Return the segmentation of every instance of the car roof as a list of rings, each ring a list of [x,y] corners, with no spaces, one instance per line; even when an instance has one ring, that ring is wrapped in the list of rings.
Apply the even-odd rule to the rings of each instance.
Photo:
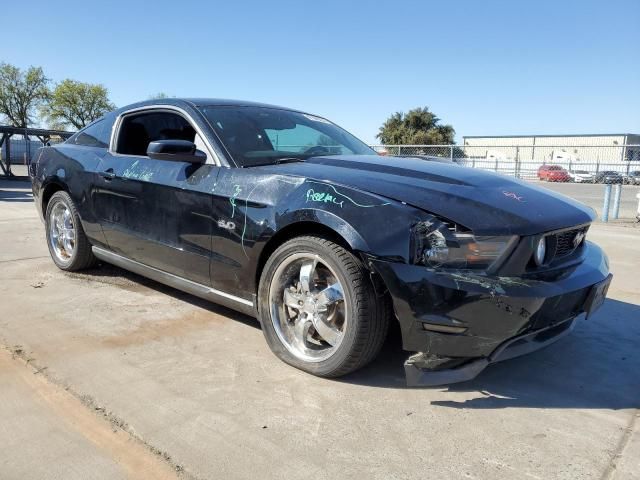
[[[299,110],[280,106],[263,103],[249,101],[228,99],[206,98],[164,98],[160,99],[153,99],[142,101],[127,105],[116,110],[116,112],[120,112],[136,108],[153,105],[164,105],[200,107],[207,106],[226,106],[249,107],[260,107],[291,111],[301,113],[306,113]]]

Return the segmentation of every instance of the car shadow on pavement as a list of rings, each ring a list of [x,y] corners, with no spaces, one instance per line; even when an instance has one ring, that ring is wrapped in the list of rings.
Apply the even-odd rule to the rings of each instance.
[[[87,269],[80,272],[68,273],[66,274],[78,278],[86,277],[92,281],[112,285],[129,290],[138,291],[148,288],[203,309],[210,311],[212,313],[223,316],[231,320],[239,322],[260,330],[260,324],[256,319],[233,310],[163,284],[110,264],[105,263],[101,263],[98,267]]]
[[[33,196],[30,190],[28,191],[19,190],[15,191],[6,191],[0,189],[0,202],[33,202]]]
[[[598,313],[588,320],[581,316],[573,332],[553,345],[532,354],[491,365],[473,380],[448,386],[426,387],[431,391],[477,394],[467,400],[440,399],[431,401],[432,405],[452,408],[475,409],[528,408],[570,408],[615,409],[640,408],[640,349],[637,344],[640,337],[640,306],[630,303],[608,299]],[[405,388],[403,364],[409,353],[401,351],[399,334],[393,332],[378,358],[370,366],[343,379],[346,382],[385,388]]]

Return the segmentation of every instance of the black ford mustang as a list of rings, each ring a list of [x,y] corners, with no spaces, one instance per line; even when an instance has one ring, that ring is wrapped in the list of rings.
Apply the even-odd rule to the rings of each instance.
[[[597,246],[583,239],[594,217],[592,210],[565,197],[510,178],[478,170],[417,159],[378,156],[368,146],[326,119],[294,110],[246,102],[203,99],[167,99],[134,104],[111,113],[77,133],[65,143],[43,148],[30,168],[36,204],[46,224],[46,238],[54,263],[63,270],[79,270],[102,260],[259,318],[269,347],[285,362],[316,375],[334,377],[354,371],[373,359],[383,343],[390,321],[399,321],[404,349],[413,353],[404,364],[409,385],[434,385],[471,379],[489,363],[519,355],[545,345],[570,331],[577,316],[593,312],[603,302],[610,279],[607,258]]]

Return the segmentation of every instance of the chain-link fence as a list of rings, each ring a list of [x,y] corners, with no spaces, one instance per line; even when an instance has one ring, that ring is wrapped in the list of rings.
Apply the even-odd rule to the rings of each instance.
[[[519,145],[498,146],[494,145],[371,145],[377,152],[384,155],[422,158],[426,161],[446,162],[495,172],[526,180],[545,182],[547,187],[574,198],[593,207],[601,218],[607,218],[605,207],[605,198],[609,195],[610,218],[636,218],[638,214],[638,200],[637,196],[640,192],[640,145],[611,145],[555,145],[551,146]],[[620,185],[622,189],[606,189],[603,185]]]
[[[28,129],[4,126],[0,126],[0,176],[10,177],[13,176],[26,176],[28,167],[39,148],[46,144],[53,144],[62,142],[67,138],[72,135],[72,132],[67,132],[54,130],[36,129]]]
[[[640,145],[594,145],[530,146],[434,145],[372,145],[378,153],[396,156],[409,156],[438,161],[451,161],[465,166],[492,171],[525,179],[557,182],[634,183],[640,184]]]

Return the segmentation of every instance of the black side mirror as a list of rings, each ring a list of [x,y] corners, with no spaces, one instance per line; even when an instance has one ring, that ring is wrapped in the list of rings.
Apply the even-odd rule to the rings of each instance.
[[[195,143],[184,140],[158,140],[149,143],[147,150],[147,156],[152,159],[170,161],[187,162],[197,164],[205,163],[206,159],[206,153],[196,149]]]

